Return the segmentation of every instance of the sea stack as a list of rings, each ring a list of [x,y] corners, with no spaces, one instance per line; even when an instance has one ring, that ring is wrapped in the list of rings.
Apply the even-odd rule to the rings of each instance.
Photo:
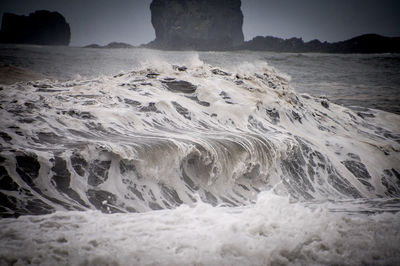
[[[244,37],[242,29],[243,21],[243,17],[240,0],[153,0],[150,7],[152,19],[152,24],[155,30],[156,39],[147,45],[149,47],[170,50],[227,50],[243,43]]]
[[[69,25],[61,14],[57,12],[52,12],[44,10],[40,10],[30,14],[27,16],[22,16],[10,13],[3,13],[2,24],[0,35],[0,42],[5,43],[32,44],[43,45],[69,45],[71,34]]]

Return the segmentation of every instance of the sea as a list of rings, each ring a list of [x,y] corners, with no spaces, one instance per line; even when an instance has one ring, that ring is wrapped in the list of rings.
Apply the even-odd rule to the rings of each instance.
[[[16,45],[0,45],[0,265],[400,265],[400,54],[356,54],[280,53],[245,51],[215,52],[161,51],[142,48],[110,49]]]

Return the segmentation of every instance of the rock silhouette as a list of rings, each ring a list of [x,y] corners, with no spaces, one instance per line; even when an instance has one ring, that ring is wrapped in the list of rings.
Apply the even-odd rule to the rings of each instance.
[[[240,50],[272,51],[275,52],[292,52],[299,53],[310,52],[333,53],[400,53],[400,37],[387,37],[374,34],[365,34],[343,41],[331,43],[314,40],[305,43],[301,38],[295,38],[285,39],[269,36],[264,37],[258,36],[234,48]]]
[[[45,45],[69,45],[71,36],[70,27],[63,16],[57,12],[52,12],[44,10],[40,10],[29,14],[29,16],[22,16],[10,13],[3,13],[2,24],[0,35],[0,42],[5,43],[32,44]]]
[[[131,48],[135,47],[131,45],[126,43],[120,42],[112,42],[108,44],[103,46],[98,44],[92,44],[84,46],[84,48],[91,48],[102,49],[102,48],[109,49],[107,48],[114,49],[120,49]]]
[[[175,0],[153,0],[150,7],[152,18],[152,22],[157,38],[146,46],[159,49],[178,50],[228,50],[235,46],[242,44],[244,40],[242,29],[243,17],[240,0],[193,0],[189,1]]]

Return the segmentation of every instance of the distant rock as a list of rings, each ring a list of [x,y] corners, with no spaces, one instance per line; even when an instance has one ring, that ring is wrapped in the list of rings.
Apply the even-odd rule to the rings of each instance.
[[[382,36],[375,34],[367,34],[365,35],[361,35],[348,40],[333,43],[323,42],[316,40],[305,42],[300,38],[283,39],[275,37],[269,36],[264,37],[258,36],[234,48],[237,50],[254,50],[263,51],[286,52],[300,53],[309,52],[338,53],[400,53],[400,37],[394,37],[394,38]]]
[[[280,38],[269,36],[264,37],[258,36],[249,41],[248,41],[241,45],[235,48],[238,48],[236,49],[253,50],[269,51],[284,52],[298,51],[297,52],[303,51],[304,47],[304,41],[300,38],[293,38],[284,40]]]
[[[89,44],[91,45],[87,45],[82,48],[103,48],[103,46],[96,44]]]
[[[71,36],[69,25],[61,14],[57,12],[52,12],[44,10],[40,10],[30,14],[27,16],[21,16],[10,13],[3,13],[2,24],[0,35],[0,42],[5,43],[32,44],[43,45],[69,45]]]
[[[86,48],[107,48],[111,49],[122,48],[133,48],[135,47],[131,45],[126,43],[118,42],[112,42],[108,44],[103,46],[96,44],[91,44],[83,47]]]
[[[329,51],[336,53],[400,53],[400,37],[387,37],[375,34],[366,34],[364,35],[358,36],[348,40],[340,42],[333,43]]]
[[[132,48],[135,47],[131,45],[126,43],[118,42],[112,42],[103,47],[106,48]]]
[[[153,48],[172,50],[228,50],[243,43],[244,39],[242,30],[243,18],[240,0],[193,0],[189,1],[175,0],[153,0],[150,7],[152,18],[152,23],[155,30],[156,39],[145,46]]]

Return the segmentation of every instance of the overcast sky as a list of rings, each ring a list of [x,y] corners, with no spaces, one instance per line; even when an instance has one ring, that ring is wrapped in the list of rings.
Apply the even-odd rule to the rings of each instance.
[[[305,41],[316,39],[323,41],[338,41],[348,39],[355,36],[367,33],[376,33],[388,36],[400,36],[400,0],[242,0],[242,9],[244,16],[244,22],[243,29],[246,41],[258,35],[264,36],[269,35],[285,38],[296,37],[302,37]],[[152,0],[0,0],[0,13],[7,12],[26,15],[33,11],[41,9],[61,12],[70,24],[72,33],[71,45],[80,46],[93,43],[104,44],[114,41],[124,42],[136,45],[149,42],[155,38],[154,31],[151,24],[151,16],[149,6]]]

